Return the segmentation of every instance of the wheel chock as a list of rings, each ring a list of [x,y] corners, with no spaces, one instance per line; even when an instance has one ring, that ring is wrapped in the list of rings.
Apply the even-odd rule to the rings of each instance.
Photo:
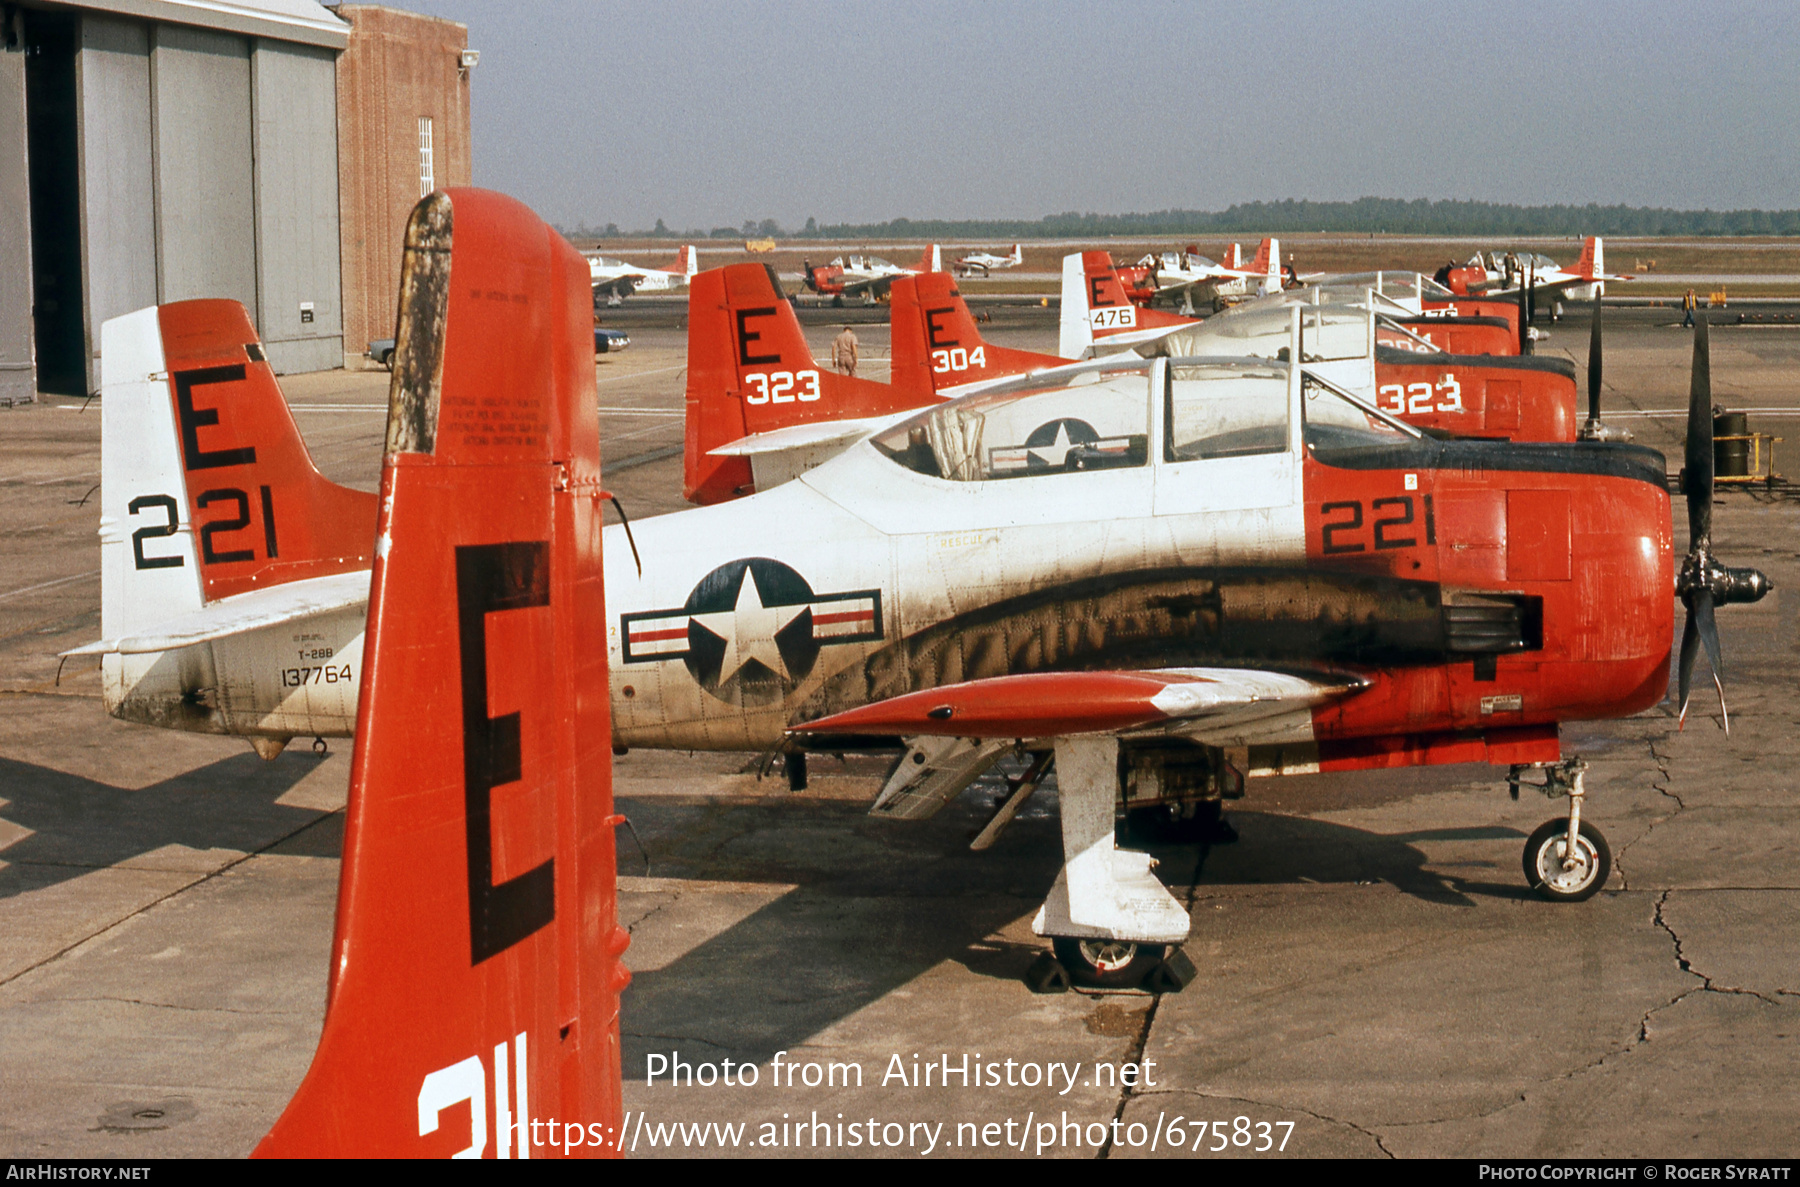
[[[1040,994],[1055,994],[1067,992],[1071,986],[1070,974],[1051,953],[1040,953],[1025,972],[1024,981],[1032,992]]]
[[[1174,947],[1164,958],[1153,966],[1146,975],[1142,985],[1152,994],[1180,992],[1197,977],[1197,968],[1181,947]]]

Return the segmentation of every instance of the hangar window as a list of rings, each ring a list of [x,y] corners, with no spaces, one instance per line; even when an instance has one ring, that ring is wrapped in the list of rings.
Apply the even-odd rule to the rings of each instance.
[[[433,124],[431,117],[418,117],[420,196],[424,197],[435,190],[434,168]]]
[[[1142,370],[1103,378],[1089,372],[1067,386],[1027,392],[980,393],[942,404],[907,420],[871,439],[878,450],[899,464],[928,476],[963,482],[1038,476],[1145,465],[1147,460],[1149,408],[1148,387]]]

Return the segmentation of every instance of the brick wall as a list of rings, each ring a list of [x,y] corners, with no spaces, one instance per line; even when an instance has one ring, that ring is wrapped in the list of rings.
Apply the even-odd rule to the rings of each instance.
[[[344,4],[333,10],[352,26],[348,46],[337,62],[339,178],[345,361],[352,365],[372,339],[393,337],[405,220],[421,195],[419,117],[432,118],[434,187],[469,186],[471,175],[469,77],[459,66],[460,53],[467,47],[467,28],[459,23],[375,5]]]

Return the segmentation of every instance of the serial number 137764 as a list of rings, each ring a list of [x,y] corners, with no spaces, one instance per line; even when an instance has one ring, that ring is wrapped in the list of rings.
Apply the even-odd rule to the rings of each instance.
[[[302,686],[308,684],[334,684],[347,683],[352,680],[352,670],[350,664],[316,667],[302,667],[283,669],[281,673],[281,686],[285,688]]]

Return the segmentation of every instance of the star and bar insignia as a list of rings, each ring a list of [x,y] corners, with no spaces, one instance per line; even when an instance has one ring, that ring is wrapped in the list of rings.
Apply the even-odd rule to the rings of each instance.
[[[722,565],[700,580],[682,608],[621,615],[624,663],[630,664],[681,659],[704,690],[736,705],[777,703],[809,676],[824,645],[879,641],[883,637],[879,589],[820,594],[792,567],[768,558],[745,558]]]

